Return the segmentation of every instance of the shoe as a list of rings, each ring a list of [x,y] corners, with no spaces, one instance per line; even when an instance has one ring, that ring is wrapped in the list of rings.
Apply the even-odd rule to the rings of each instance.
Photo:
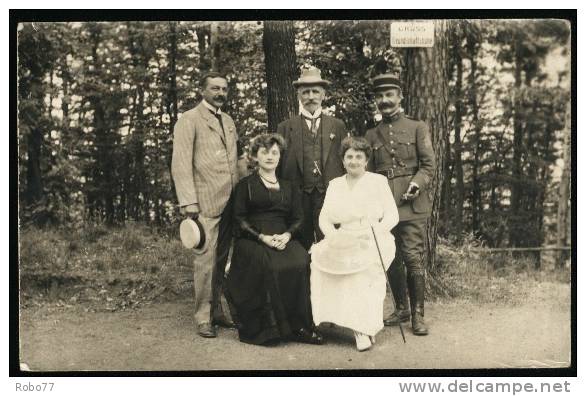
[[[413,316],[412,317],[412,330],[414,335],[423,336],[428,335],[428,330],[425,324],[423,315],[419,312],[415,312]]]
[[[410,313],[408,309],[396,309],[389,317],[383,320],[384,325],[387,326],[398,326],[400,322],[401,323],[405,323],[409,322],[410,318]]]
[[[320,345],[324,344],[323,336],[314,330],[312,331],[305,328],[301,328],[301,329],[294,331],[292,335],[292,340],[298,342],[312,344],[316,345]]]
[[[363,333],[357,332],[355,330],[354,334],[355,336],[357,349],[361,352],[369,349],[372,347],[372,343],[370,337]]]
[[[234,322],[228,319],[224,316],[212,320],[212,325],[227,328],[236,328],[236,326]]]
[[[376,341],[375,336],[369,336],[370,342],[371,340],[372,345],[375,345]]]
[[[209,323],[208,322],[204,322],[197,325],[197,329],[198,333],[201,337],[208,338],[213,338],[217,337],[217,332],[216,328]]]

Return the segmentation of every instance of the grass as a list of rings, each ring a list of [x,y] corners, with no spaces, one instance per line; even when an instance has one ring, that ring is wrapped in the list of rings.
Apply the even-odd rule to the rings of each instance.
[[[98,225],[90,225],[75,232],[67,229],[42,229],[32,228],[20,231],[20,264],[21,294],[25,303],[31,299],[50,299],[77,302],[81,300],[110,303],[105,306],[114,309],[118,305],[128,306],[166,296],[171,298],[192,296],[192,255],[180,244],[178,235],[169,235],[158,233],[143,225],[135,224],[121,228],[108,228]],[[54,289],[61,289],[57,294]]]
[[[43,229],[31,228],[22,230],[20,234],[20,258],[21,302],[25,305],[29,303],[52,301],[67,305],[84,301],[103,309],[111,310],[122,309],[162,299],[192,298],[192,254],[181,246],[177,230],[160,232],[141,224],[131,224],[124,227],[110,228],[100,225],[88,225],[77,230],[63,229]],[[427,299],[439,301],[458,301],[469,303],[519,304],[537,296],[543,289],[567,286],[570,280],[569,270],[554,270],[552,265],[543,265],[543,270],[535,271],[533,262],[529,259],[500,254],[490,255],[472,252],[469,248],[478,247],[478,241],[469,239],[459,246],[441,240],[436,251],[440,271],[433,277],[442,290],[429,293]]]
[[[539,271],[535,269],[535,259],[531,256],[516,256],[510,253],[485,253],[475,252],[470,249],[480,247],[478,242],[469,237],[464,243],[458,246],[442,241],[438,244],[437,257],[440,269],[437,275],[440,284],[444,286],[448,291],[447,295],[452,299],[478,303],[499,303],[513,305],[525,303],[532,299],[539,299],[540,294],[547,293],[544,289],[567,287],[571,279],[570,269],[556,269],[552,261],[546,257],[542,257],[542,267]],[[569,305],[569,300],[561,302]]]

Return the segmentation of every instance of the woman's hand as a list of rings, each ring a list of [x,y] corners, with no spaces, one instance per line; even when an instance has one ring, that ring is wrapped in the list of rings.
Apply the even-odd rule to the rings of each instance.
[[[274,247],[273,238],[272,236],[264,235],[265,234],[260,234],[259,236],[259,240],[269,247]]]
[[[291,237],[291,233],[287,232],[286,232],[282,234],[277,234],[273,235],[272,240],[274,244],[273,247],[278,250],[283,250],[285,249],[288,242],[290,241]]]

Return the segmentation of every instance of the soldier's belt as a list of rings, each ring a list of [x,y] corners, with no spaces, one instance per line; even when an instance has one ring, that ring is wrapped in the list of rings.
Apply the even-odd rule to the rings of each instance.
[[[414,175],[417,173],[418,169],[417,167],[414,167],[410,168],[404,168],[381,170],[375,172],[385,176],[389,179],[394,179],[394,178],[407,176]]]

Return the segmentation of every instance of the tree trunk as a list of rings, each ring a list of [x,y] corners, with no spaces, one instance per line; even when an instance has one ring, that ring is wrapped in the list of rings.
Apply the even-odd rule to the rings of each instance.
[[[278,123],[292,116],[296,113],[297,101],[292,83],[297,70],[297,63],[295,49],[295,36],[294,25],[292,21],[265,21],[263,28],[263,46],[265,58],[266,77],[267,85],[267,100],[268,130],[272,132],[276,131]]]
[[[102,214],[102,210],[104,210],[105,219],[107,224],[112,224],[114,219],[114,201],[113,180],[113,174],[110,144],[110,136],[106,119],[106,113],[103,102],[103,96],[98,92],[92,92],[88,99],[94,112],[93,117],[93,127],[95,136],[96,156],[96,163],[93,170],[93,177],[98,188],[96,193],[97,197],[103,197],[103,201],[99,199],[96,202],[102,201],[103,205],[98,213]],[[102,29],[99,23],[90,24],[91,49],[92,53],[93,72],[88,73],[94,80],[93,82],[97,88],[101,82],[101,77],[99,74],[101,67],[98,57],[98,48],[101,41]]]
[[[134,108],[135,120],[135,127],[132,133],[132,143],[134,169],[133,170],[133,196],[132,196],[134,211],[132,215],[135,221],[145,220],[149,219],[147,196],[148,183],[146,182],[145,161],[145,150],[144,143],[147,138],[146,123],[144,112],[145,108],[145,92],[148,88],[150,80],[147,75],[150,55],[145,48],[144,42],[149,39],[145,36],[143,25],[129,22],[128,25],[128,41],[129,53],[131,53],[135,80],[131,82],[136,84],[136,100]]]
[[[196,27],[196,32],[198,45],[199,59],[199,64],[200,72],[204,73],[210,70],[211,64],[210,58],[208,52],[210,41],[210,24],[200,25],[201,26]]]
[[[482,126],[480,120],[478,98],[477,65],[477,59],[479,43],[473,34],[467,36],[467,50],[470,61],[470,71],[468,77],[468,103],[470,107],[471,115],[472,119],[471,124],[472,134],[474,141],[472,168],[472,179],[471,206],[472,217],[471,226],[474,236],[477,237],[481,235],[480,224],[480,212],[482,211],[481,202],[481,188],[479,176],[480,171],[481,141]]]
[[[523,169],[522,158],[524,150],[523,144],[524,130],[521,112],[522,104],[522,60],[520,38],[515,38],[514,46],[515,50],[514,71],[515,80],[514,84],[513,101],[513,134],[513,157],[512,180],[510,206],[510,214],[509,218],[512,222],[509,227],[510,232],[509,237],[509,244],[514,247],[518,245],[519,238],[517,222],[518,222],[517,216],[521,207],[521,201],[523,193]]]
[[[211,58],[211,70],[219,71],[219,63],[220,51],[219,38],[218,40],[219,34],[219,22],[211,22],[210,31],[210,36]]]
[[[170,118],[171,132],[178,118],[178,107],[177,84],[177,43],[178,39],[177,32],[177,22],[169,22],[169,41],[168,62],[169,66],[168,79],[169,85],[167,98],[168,102],[168,113]]]
[[[568,101],[566,108],[563,148],[563,158],[564,164],[561,177],[559,189],[559,201],[557,215],[557,246],[567,246],[569,238],[568,237],[571,230],[571,218],[569,214],[570,193],[571,161],[571,148],[572,144],[571,127],[571,101]],[[556,265],[557,268],[563,268],[567,256],[564,252],[560,251],[557,256]]]
[[[435,176],[430,184],[428,192],[433,203],[432,214],[428,220],[426,248],[426,265],[428,272],[433,274],[437,269],[435,255],[437,239],[437,229],[440,210],[441,196],[441,186],[444,181],[443,172],[445,165],[445,142],[449,132],[447,115],[449,96],[448,82],[449,78],[448,61],[448,34],[449,22],[445,20],[438,20],[433,22],[435,27],[435,42],[432,48],[407,49],[405,55],[405,72],[406,113],[424,121],[428,124],[435,153],[436,165]]]
[[[168,78],[167,110],[170,120],[169,138],[165,140],[165,144],[167,156],[167,167],[170,175],[171,173],[171,165],[172,157],[171,152],[173,129],[178,117],[178,104],[177,81],[177,43],[178,39],[177,32],[177,22],[169,22],[169,39],[168,64],[169,65]],[[176,196],[175,188],[173,178],[169,177],[172,196]]]
[[[41,150],[43,142],[43,135],[41,129],[37,127],[31,129],[27,143],[27,166],[26,179],[27,183],[26,194],[26,204],[33,205],[39,203],[43,197],[43,188],[41,166]]]
[[[462,226],[463,222],[464,183],[464,179],[462,159],[462,142],[461,135],[463,111],[462,100],[463,66],[463,59],[459,50],[456,55],[456,73],[455,96],[454,134],[453,153],[453,168],[452,172],[456,179],[455,188],[455,192],[453,192],[454,202],[453,221],[453,227],[456,232],[457,241],[459,240],[463,232]]]

